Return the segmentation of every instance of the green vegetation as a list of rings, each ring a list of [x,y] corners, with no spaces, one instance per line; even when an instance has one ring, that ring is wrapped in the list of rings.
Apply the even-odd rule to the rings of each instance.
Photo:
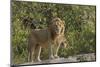
[[[72,55],[86,53],[95,53],[96,49],[96,29],[95,31],[96,19],[95,13],[96,7],[94,6],[76,5],[57,4],[40,3],[28,2],[14,1],[11,3],[12,7],[12,14],[11,18],[12,20],[11,25],[12,29],[11,33],[12,39],[11,37],[12,49],[12,61],[14,64],[23,63],[27,62],[27,55],[28,57],[27,47],[28,43],[27,42],[30,29],[31,30],[32,26],[29,29],[29,25],[26,24],[32,23],[33,20],[37,21],[37,22],[35,26],[37,28],[43,29],[41,28],[46,28],[48,24],[50,21],[51,17],[55,17],[55,16],[60,18],[64,20],[65,22],[65,28],[66,26],[65,34],[68,44],[67,48],[65,49],[60,49],[59,54],[60,56],[65,57],[69,57],[67,56]],[[42,55],[40,56],[44,59],[48,58],[47,57],[47,51],[43,52],[42,50]]]

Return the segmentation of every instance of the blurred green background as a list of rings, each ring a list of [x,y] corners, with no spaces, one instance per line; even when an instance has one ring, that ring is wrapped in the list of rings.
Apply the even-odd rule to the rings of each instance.
[[[12,62],[15,64],[23,63],[27,62],[28,53],[27,51],[27,47],[28,43],[27,42],[29,33],[32,28],[37,28],[41,29],[46,28],[51,19],[51,17],[58,17],[65,21],[65,28],[66,26],[65,32],[65,36],[67,40],[68,45],[67,48],[63,49],[60,49],[59,54],[59,56],[67,58],[69,56],[77,55],[78,54],[91,53],[95,53],[96,51],[96,8],[95,6],[85,5],[73,5],[65,4],[43,3],[34,2],[16,1],[12,1],[11,4],[11,12],[12,10],[11,19],[11,29],[12,27],[11,34],[12,38],[11,36],[12,52]],[[48,50],[43,49],[42,52],[41,56],[42,60],[48,59],[47,58],[48,52],[46,51]]]

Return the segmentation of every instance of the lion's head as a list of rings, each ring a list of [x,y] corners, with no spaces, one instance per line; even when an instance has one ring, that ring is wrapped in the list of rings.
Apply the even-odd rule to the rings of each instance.
[[[63,21],[59,18],[56,18],[52,19],[52,20],[49,26],[49,27],[51,31],[53,36],[54,36],[54,39],[57,35],[58,36],[62,34],[64,34],[65,27],[64,24],[65,26],[64,22],[65,21]]]

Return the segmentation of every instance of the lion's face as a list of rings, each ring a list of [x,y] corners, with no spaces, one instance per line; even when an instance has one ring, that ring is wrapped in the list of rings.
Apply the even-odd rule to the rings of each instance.
[[[64,33],[64,21],[62,21],[62,20],[58,18],[54,18],[52,21],[51,26],[52,29],[55,34],[58,35],[62,33]]]
[[[59,35],[61,31],[61,27],[59,23],[60,22],[54,22],[56,23],[52,25],[53,27],[52,28],[54,29],[54,33]]]

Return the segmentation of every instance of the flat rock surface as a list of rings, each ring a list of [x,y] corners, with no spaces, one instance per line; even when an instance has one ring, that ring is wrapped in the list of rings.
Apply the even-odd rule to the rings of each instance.
[[[34,64],[32,65],[37,64],[45,64],[58,63],[68,63],[72,62],[70,63],[75,62],[80,62],[91,61],[95,61],[96,59],[95,55],[96,57],[95,53],[91,53],[87,54],[81,54],[73,56],[69,56],[68,58],[61,58],[53,59],[49,60],[51,59],[40,61],[42,62],[36,62],[34,63],[30,62],[22,64],[19,65],[27,65]]]

